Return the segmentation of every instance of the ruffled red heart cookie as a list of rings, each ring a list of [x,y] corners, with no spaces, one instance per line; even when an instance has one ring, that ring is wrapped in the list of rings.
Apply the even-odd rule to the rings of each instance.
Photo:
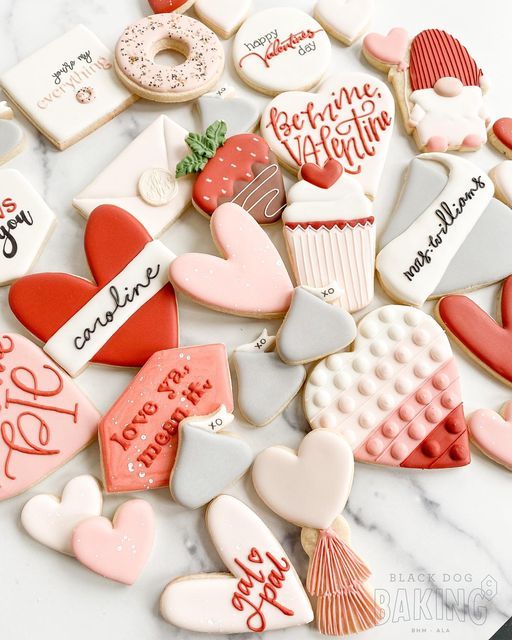
[[[142,366],[155,351],[178,346],[177,305],[173,289],[167,279],[168,265],[176,256],[160,242],[153,240],[143,226],[125,210],[109,205],[102,205],[93,211],[87,223],[84,242],[87,259],[96,284],[80,277],[61,273],[50,273],[30,275],[18,280],[10,290],[9,303],[14,314],[30,332],[46,343],[44,350],[71,375],[77,375],[89,361],[118,366]]]

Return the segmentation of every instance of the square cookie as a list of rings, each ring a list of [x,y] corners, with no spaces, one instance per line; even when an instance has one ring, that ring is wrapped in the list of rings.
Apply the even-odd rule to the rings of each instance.
[[[66,149],[123,111],[137,99],[118,80],[112,65],[112,54],[96,36],[83,25],[79,25],[37,51],[0,76],[0,82],[6,94],[38,129],[60,150]]]

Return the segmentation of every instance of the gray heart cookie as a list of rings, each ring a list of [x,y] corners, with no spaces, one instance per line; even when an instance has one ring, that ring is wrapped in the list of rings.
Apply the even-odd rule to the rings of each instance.
[[[25,143],[25,137],[23,131],[19,125],[11,120],[0,119],[0,165],[6,163],[17,155],[23,150]]]
[[[325,302],[303,287],[297,287],[294,291],[292,301],[286,316],[277,335],[277,349],[283,361],[289,364],[304,364],[323,358],[348,346],[355,338],[357,331],[355,322],[351,315],[345,310]]]
[[[252,463],[253,457],[251,449],[248,444],[236,436],[225,433],[215,433],[203,428],[184,423],[180,428],[179,435],[179,447],[170,482],[170,490],[176,502],[190,509],[196,509],[206,504],[221,493],[231,484],[243,475]]]
[[[431,297],[436,298],[448,294],[480,287],[502,280],[512,273],[512,253],[510,249],[510,239],[512,235],[512,212],[505,204],[493,198],[452,260]],[[404,187],[397,207],[380,240],[380,247],[384,247],[395,238],[405,232],[415,220],[442,192],[448,181],[447,173],[439,165],[416,157],[411,163]]]
[[[270,422],[282,412],[300,390],[306,376],[306,371],[303,365],[297,365],[291,366],[284,363],[276,352],[259,352],[238,350],[233,355],[238,381],[238,407],[247,421],[256,426],[264,426]]]
[[[227,131],[229,136],[254,131],[260,117],[259,109],[249,100],[242,98],[227,97],[221,98],[209,95],[204,95],[198,99],[197,104],[201,121],[201,127],[204,131],[213,121],[222,120],[227,123]]]

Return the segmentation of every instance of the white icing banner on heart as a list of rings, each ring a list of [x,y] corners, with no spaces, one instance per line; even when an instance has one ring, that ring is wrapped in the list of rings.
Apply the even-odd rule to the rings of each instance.
[[[44,350],[71,375],[77,375],[80,371],[122,326],[132,316],[145,304],[155,296],[169,282],[167,274],[169,264],[177,256],[159,241],[152,241],[112,280],[104,287],[54,334],[46,344]]]
[[[333,282],[325,286],[320,287],[316,288],[305,285],[303,285],[303,288],[325,302],[329,303],[333,302],[341,297],[344,291],[342,287],[334,280]]]
[[[196,427],[202,428],[210,432],[218,432],[231,424],[234,419],[234,415],[228,412],[225,405],[220,405],[220,407],[213,413],[203,416],[196,416],[184,419],[180,424],[182,428],[185,424]]]
[[[245,351],[266,352],[273,348],[275,344],[276,340],[276,336],[269,336],[267,329],[265,328],[257,339],[253,342],[239,346],[236,350],[239,351]]]

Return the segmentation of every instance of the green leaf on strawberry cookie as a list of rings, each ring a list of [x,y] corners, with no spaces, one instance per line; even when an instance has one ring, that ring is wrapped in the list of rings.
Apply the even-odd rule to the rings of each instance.
[[[227,129],[227,124],[222,120],[218,120],[209,126],[206,131],[205,135],[213,144],[217,148],[223,145],[225,141],[226,137]]]
[[[186,141],[191,150],[198,156],[210,159],[212,158],[217,148],[213,145],[211,140],[205,136],[201,134],[194,133],[190,133],[187,138]]]
[[[194,153],[184,158],[177,166],[176,169],[176,179],[192,173],[198,173],[203,169],[207,162],[207,158],[199,156]]]

